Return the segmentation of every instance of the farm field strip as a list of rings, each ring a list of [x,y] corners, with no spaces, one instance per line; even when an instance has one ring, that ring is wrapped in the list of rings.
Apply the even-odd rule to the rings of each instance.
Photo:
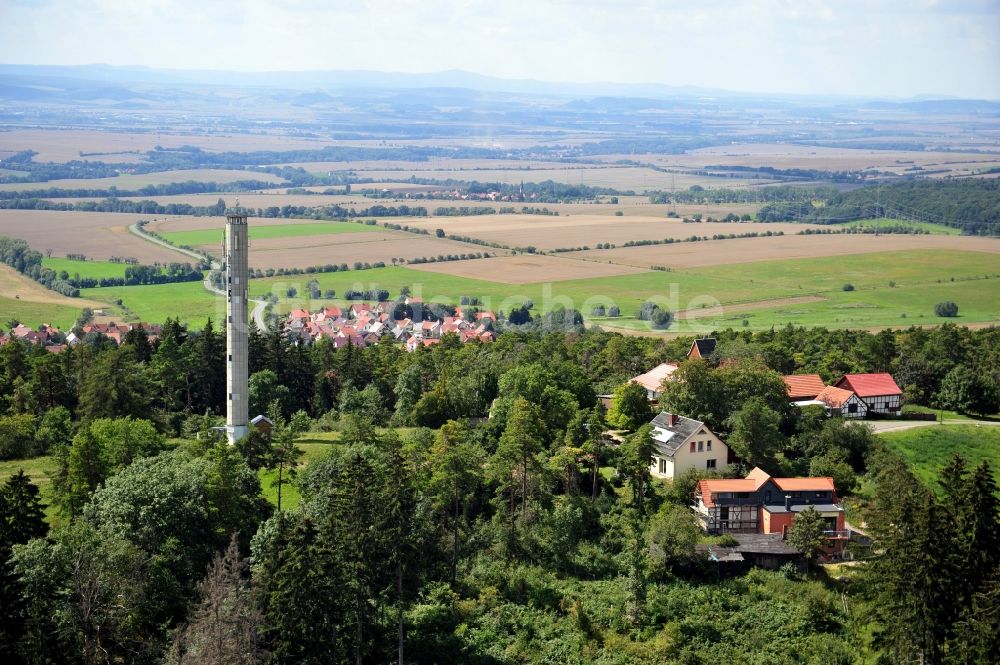
[[[716,234],[775,233],[793,234],[808,228],[823,228],[816,225],[792,223],[718,222],[685,223],[680,219],[645,215],[617,216],[612,214],[577,214],[564,216],[530,215],[495,215],[418,219],[408,224],[431,231],[441,227],[446,233],[472,237],[513,247],[535,247],[545,250],[567,247],[595,246],[600,243],[622,244],[629,241],[674,239],[678,240],[696,236],[711,236]]]
[[[59,256],[76,253],[85,255],[89,259],[105,260],[115,256],[136,258],[141,263],[191,261],[185,255],[147,241],[128,232],[128,226],[149,216],[136,214],[85,212],[23,210],[0,210],[0,235],[25,239],[34,250]]]
[[[126,264],[107,261],[83,261],[71,259],[54,257],[45,257],[42,261],[42,265],[58,272],[65,271],[72,277],[78,275],[82,278],[125,277]]]
[[[254,223],[249,225],[248,231],[250,240],[258,240],[278,238],[343,234],[361,234],[382,231],[381,227],[341,222],[317,223],[301,223],[275,222],[268,220],[272,223]],[[225,228],[221,223],[214,228],[184,231],[174,231],[160,234],[167,240],[179,246],[195,246],[219,244]]]
[[[191,181],[228,183],[243,180],[258,180],[271,183],[281,183],[283,179],[268,173],[262,173],[255,171],[212,169],[194,169],[165,171],[133,175],[121,175],[113,177],[88,179],[61,179],[30,183],[12,183],[0,184],[0,191],[27,191],[52,188],[75,189],[105,189],[116,187],[121,190],[134,190],[150,185],[155,185]]]
[[[772,237],[719,240],[585,251],[572,253],[574,257],[607,261],[640,267],[658,265],[679,269],[744,263],[750,261],[769,261],[922,249],[964,250],[994,254],[1000,253],[1000,239],[961,236],[911,235],[834,234],[830,235],[788,235],[776,238]]]

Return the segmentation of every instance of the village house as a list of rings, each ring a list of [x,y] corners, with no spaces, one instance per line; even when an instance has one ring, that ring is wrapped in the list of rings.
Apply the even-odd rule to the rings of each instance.
[[[326,307],[314,313],[299,309],[290,312],[284,323],[284,332],[287,338],[297,343],[307,343],[327,339],[337,348],[349,345],[361,347],[379,343],[383,338],[390,337],[394,340],[405,344],[408,351],[439,342],[444,334],[454,334],[464,343],[475,341],[490,342],[496,340],[491,328],[496,318],[492,312],[477,312],[473,323],[460,317],[445,317],[441,320],[427,320],[415,322],[408,318],[396,321],[390,316],[396,304],[389,302],[380,302],[373,306],[366,303],[353,303],[346,312],[349,318],[345,318],[344,311],[337,307]]]
[[[714,471],[722,471],[729,468],[730,451],[727,445],[702,422],[667,412],[662,412],[652,420],[653,430],[654,451],[650,471],[652,476],[659,478],[673,478],[690,469]]]
[[[694,511],[703,528],[709,533],[734,533],[787,534],[797,515],[811,507],[821,514],[826,524],[825,534],[829,542],[827,554],[839,554],[851,535],[846,529],[844,509],[838,502],[832,478],[828,477],[794,478],[774,478],[756,466],[744,479],[706,479],[699,481],[694,497]]]
[[[823,406],[827,414],[831,416],[850,418],[865,418],[868,413],[868,405],[852,391],[833,386],[829,386],[819,393],[814,400],[803,402],[796,402],[796,406],[802,406],[812,404]]]
[[[632,378],[631,381],[637,383],[646,389],[647,393],[647,398],[651,401],[659,400],[661,393],[661,388],[663,381],[670,377],[678,368],[678,364],[664,362],[645,373]]]
[[[886,373],[871,373],[867,374],[847,374],[836,383],[836,387],[851,391],[866,403],[868,414],[900,415],[902,407],[902,392],[890,374]]]
[[[800,375],[787,375],[782,377],[785,384],[789,401],[794,403],[809,400],[814,400],[826,387],[821,377],[817,374],[802,374]]]
[[[707,359],[716,351],[717,341],[715,338],[700,338],[694,340],[687,354],[687,359],[696,358]]]

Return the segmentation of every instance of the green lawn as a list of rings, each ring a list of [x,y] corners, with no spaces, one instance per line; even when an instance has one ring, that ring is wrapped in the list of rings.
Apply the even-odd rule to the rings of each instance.
[[[66,331],[72,327],[79,315],[82,308],[56,304],[31,302],[0,296],[0,324],[5,332],[7,323],[10,319],[15,319],[33,328],[43,323],[48,323]]]
[[[252,224],[249,228],[249,236],[250,240],[261,239],[334,234],[364,233],[385,230],[378,226],[371,226],[349,222],[298,223],[274,222],[269,224]],[[218,244],[222,242],[222,229],[201,229],[197,230],[169,232],[161,234],[163,238],[178,246],[192,246]]]
[[[1000,483],[1000,426],[952,425],[930,425],[911,429],[880,434],[879,438],[904,457],[919,479],[929,487],[938,490],[937,481],[939,471],[945,466],[954,454],[958,453],[966,460],[969,467],[973,467],[985,460],[990,463],[995,477]]]
[[[903,227],[923,231],[936,235],[960,235],[960,229],[940,224],[927,222],[882,218],[884,219],[873,219],[857,220],[834,225],[838,227],[849,228],[882,229],[882,228]]]
[[[46,520],[52,525],[57,524],[60,520],[56,510],[53,505],[52,484],[52,477],[57,471],[55,458],[51,456],[43,456],[34,458],[20,460],[0,461],[0,482],[4,482],[11,476],[16,474],[19,470],[23,469],[33,483],[39,487],[41,500],[45,507]]]
[[[76,277],[100,279],[106,277],[125,277],[126,264],[91,260],[83,261],[64,258],[49,257],[42,260],[42,265],[58,272],[65,270],[72,279]]]

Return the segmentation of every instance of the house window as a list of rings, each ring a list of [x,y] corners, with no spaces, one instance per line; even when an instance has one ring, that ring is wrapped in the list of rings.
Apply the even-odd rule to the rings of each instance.
[[[659,473],[665,475],[666,473],[666,460],[661,458],[657,461],[659,461]]]
[[[765,503],[770,503],[772,494],[773,493],[769,490],[765,492]]]
[[[716,459],[708,459],[706,462],[706,468],[709,469],[715,469],[716,467]]]
[[[695,452],[696,448],[696,444],[693,440],[691,443],[690,441],[690,452]]]
[[[815,495],[816,498],[825,498],[826,493],[824,492],[816,492]]]
[[[711,451],[712,449],[712,441],[710,440],[709,439],[706,443],[706,449],[707,451]]]
[[[698,441],[697,444],[697,450],[698,452],[702,452],[703,450],[703,443],[702,441]]]

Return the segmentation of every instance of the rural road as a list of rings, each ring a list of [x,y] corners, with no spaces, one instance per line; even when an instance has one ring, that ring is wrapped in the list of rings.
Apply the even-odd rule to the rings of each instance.
[[[193,251],[180,248],[160,239],[145,233],[139,228],[138,223],[128,226],[129,232],[147,241],[167,248],[198,260],[202,261],[205,257]],[[251,317],[258,329],[262,332],[266,330],[266,326],[263,316],[267,303],[263,300],[250,298],[255,304]],[[217,295],[225,297],[225,292],[213,286],[208,276],[203,282],[204,289]],[[218,261],[212,259],[210,265],[211,270],[221,270],[222,266]]]

